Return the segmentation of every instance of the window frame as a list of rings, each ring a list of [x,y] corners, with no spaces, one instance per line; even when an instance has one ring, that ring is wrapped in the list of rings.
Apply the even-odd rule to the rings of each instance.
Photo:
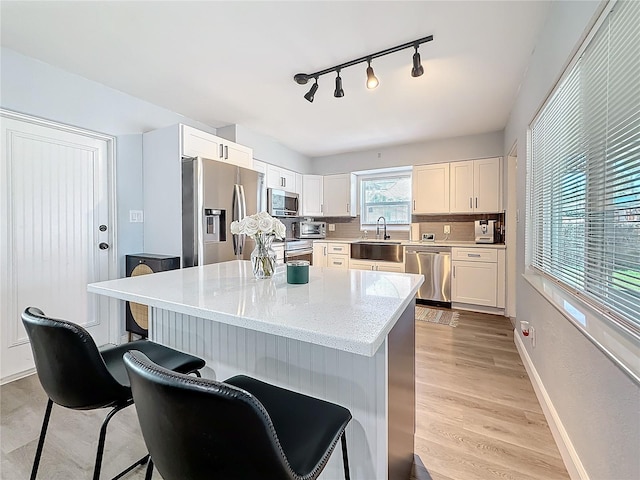
[[[613,198],[605,186],[610,186],[602,179],[607,177],[608,169],[616,169],[615,160],[606,153],[602,155],[602,165],[590,166],[588,158],[580,160],[576,158],[559,161],[555,165],[569,166],[585,162],[584,175],[584,204],[599,205],[585,210],[584,239],[583,245],[585,264],[591,262],[593,266],[585,268],[583,288],[576,288],[535,265],[534,259],[539,242],[559,241],[548,230],[536,231],[535,224],[539,211],[534,208],[534,195],[540,196],[539,190],[535,192],[532,186],[534,148],[534,129],[538,120],[548,112],[548,107],[553,101],[564,85],[584,63],[589,66],[590,57],[584,62],[580,62],[605,23],[606,30],[610,28],[609,20],[616,4],[615,0],[607,5],[574,56],[530,123],[527,133],[527,153],[526,206],[527,216],[525,238],[525,268],[524,279],[568,319],[593,343],[636,382],[640,384],[640,365],[637,361],[637,352],[640,346],[640,322],[632,320],[602,300],[603,294],[589,295],[594,288],[590,283],[595,272],[599,284],[596,288],[611,289],[611,279],[618,263],[614,261],[603,267],[601,261],[603,256],[607,257],[607,230],[618,225],[610,219],[618,214]],[[589,98],[584,93],[591,84],[580,79],[579,94]],[[608,95],[611,85],[608,73],[603,76]],[[634,150],[631,146],[625,158],[635,160]],[[604,246],[593,246],[593,234]],[[547,205],[541,200],[542,209],[553,209],[546,198]],[[614,116],[617,110],[610,111],[607,104],[606,115]],[[630,191],[635,191],[635,182],[628,182]],[[589,222],[589,215],[603,218]],[[591,163],[597,162],[601,158],[595,155]],[[581,153],[586,156],[588,150],[584,148]],[[613,189],[619,195],[622,189]],[[595,43],[594,50],[602,47]],[[557,141],[561,133],[552,139]],[[607,58],[612,53],[607,49]],[[605,129],[604,137],[609,138]],[[575,174],[576,170],[566,169]],[[577,76],[584,74],[578,70]],[[589,179],[594,174],[596,179]]]
[[[409,184],[408,199],[406,202],[396,202],[402,204],[406,203],[408,210],[408,223],[394,224],[387,224],[387,231],[403,231],[408,232],[410,228],[411,222],[412,180],[412,168],[402,168],[391,171],[387,170],[382,170],[378,172],[371,172],[358,175],[358,197],[360,224],[360,231],[367,231],[377,228],[376,223],[365,223],[364,220],[365,219],[364,210],[367,205],[364,198],[363,182],[379,179],[380,180],[402,178],[406,178]]]

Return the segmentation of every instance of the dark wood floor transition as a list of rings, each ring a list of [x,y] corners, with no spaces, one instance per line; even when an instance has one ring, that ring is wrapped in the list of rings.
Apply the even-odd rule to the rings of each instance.
[[[417,420],[416,451],[413,480],[486,480],[493,479],[535,480],[569,479],[529,380],[515,348],[509,320],[505,317],[462,312],[457,328],[419,321],[416,326],[417,360],[416,370]],[[35,375],[11,383],[0,388],[0,479],[28,479],[47,400]],[[91,479],[98,432],[107,410],[84,412],[71,411],[54,406],[38,478],[52,480]],[[111,478],[120,470],[144,455],[145,451],[133,407],[115,415],[109,426],[102,478]],[[139,468],[124,478],[130,480],[144,479],[144,468]]]

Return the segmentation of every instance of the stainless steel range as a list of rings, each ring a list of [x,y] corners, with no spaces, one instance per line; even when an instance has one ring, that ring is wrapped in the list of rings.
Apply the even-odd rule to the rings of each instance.
[[[309,261],[312,266],[313,263],[313,240],[292,239],[292,240],[287,239],[285,242],[285,263],[294,260],[304,260]]]

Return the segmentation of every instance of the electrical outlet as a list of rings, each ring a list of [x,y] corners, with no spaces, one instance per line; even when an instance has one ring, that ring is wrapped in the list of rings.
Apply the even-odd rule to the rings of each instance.
[[[450,226],[451,225],[444,225],[444,234],[450,234],[451,231]]]
[[[335,224],[329,224],[328,227],[329,227],[329,231],[333,232],[334,230],[335,232]]]

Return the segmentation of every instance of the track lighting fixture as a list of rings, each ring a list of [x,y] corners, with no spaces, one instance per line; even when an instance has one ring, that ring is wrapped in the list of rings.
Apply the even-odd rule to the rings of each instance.
[[[367,78],[366,87],[369,89],[374,89],[379,85],[379,81],[375,75],[372,67],[371,66],[371,61],[369,58],[368,63],[368,67],[366,71]]]
[[[318,88],[318,80],[316,76],[315,82],[307,94],[303,95],[305,96],[303,97],[311,103],[314,101],[314,96]]]
[[[375,75],[371,64],[372,60],[395,52],[409,48],[414,48],[413,63],[411,73],[411,77],[418,77],[423,75],[424,69],[421,63],[421,58],[417,48],[422,44],[433,40],[433,35],[425,37],[393,47],[328,68],[311,74],[299,73],[294,76],[294,81],[301,85],[306,85],[310,79],[316,79],[308,93],[303,96],[310,102],[313,102],[315,94],[318,88],[318,78],[324,74],[335,72],[336,74],[334,97],[339,98],[344,96],[344,92],[342,88],[342,79],[340,75],[340,71],[345,68],[361,63],[367,62],[368,65],[366,71],[367,78],[366,85],[368,89],[375,89],[379,84],[379,80]]]
[[[415,48],[415,52],[413,56],[413,67],[411,73],[412,77],[418,77],[424,74],[424,69],[421,63],[420,55],[418,52],[418,44],[415,44],[414,47]]]
[[[340,76],[340,71],[338,68],[337,72],[337,76],[335,82],[335,86],[334,97],[339,98],[344,96],[344,92],[342,86],[342,80]]]

